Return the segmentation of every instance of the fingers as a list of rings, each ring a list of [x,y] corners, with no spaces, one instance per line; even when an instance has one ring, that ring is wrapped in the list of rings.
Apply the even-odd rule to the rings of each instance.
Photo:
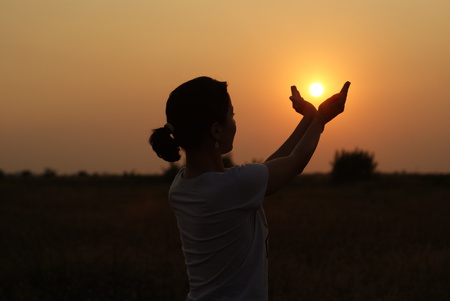
[[[348,80],[343,86],[340,92],[340,94],[341,94],[345,97],[347,97],[348,90],[351,83]]]
[[[297,90],[296,86],[294,85],[292,86],[291,87],[291,94],[294,95],[296,90]]]
[[[291,86],[291,92],[293,97],[296,97],[301,98],[300,92],[297,89],[295,85],[293,86]]]

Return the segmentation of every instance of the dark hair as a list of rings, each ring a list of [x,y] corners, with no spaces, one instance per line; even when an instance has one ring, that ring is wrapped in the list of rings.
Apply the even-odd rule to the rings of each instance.
[[[230,103],[230,99],[227,89],[227,83],[218,81],[208,77],[198,77],[181,85],[171,92],[166,104],[166,112],[167,122],[173,127],[173,131],[167,126],[155,129],[150,137],[149,141],[153,149],[159,157],[167,161],[172,162],[178,161],[180,157],[179,151],[181,146],[184,150],[189,150],[199,146],[208,134],[211,126],[214,122],[224,123]]]

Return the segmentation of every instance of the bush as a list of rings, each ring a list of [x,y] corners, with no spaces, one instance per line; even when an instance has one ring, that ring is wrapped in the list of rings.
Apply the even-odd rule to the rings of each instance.
[[[230,154],[223,156],[222,157],[222,161],[225,168],[229,168],[234,166],[235,165]]]
[[[180,166],[177,164],[173,162],[170,162],[170,164],[168,168],[163,170],[163,174],[162,176],[164,181],[168,183],[172,182],[175,177],[179,171],[180,170]]]
[[[20,172],[19,175],[22,178],[31,178],[33,175],[34,174],[30,171],[28,170],[24,170]]]
[[[76,175],[77,177],[84,178],[89,177],[89,176],[88,172],[84,171],[85,170],[80,170]]]
[[[360,180],[366,180],[371,179],[375,171],[377,164],[374,160],[374,155],[366,151],[356,149],[353,151],[336,151],[334,159],[334,162],[332,162],[333,169],[332,170],[332,179],[334,183],[343,183],[354,182]]]
[[[46,168],[43,173],[42,176],[46,178],[53,178],[57,177],[57,172],[54,170],[50,168]]]

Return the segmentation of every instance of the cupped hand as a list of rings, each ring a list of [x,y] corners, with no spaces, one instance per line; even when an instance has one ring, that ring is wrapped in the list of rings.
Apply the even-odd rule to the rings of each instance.
[[[315,114],[317,111],[315,107],[310,103],[302,98],[299,91],[297,90],[296,86],[291,86],[291,91],[292,95],[289,97],[292,102],[293,107],[295,111],[304,116],[310,114]]]
[[[323,102],[319,107],[318,112],[323,118],[326,124],[328,122],[338,115],[344,111],[345,105],[346,100],[350,84],[351,83],[347,81],[343,86],[340,92],[332,96]]]

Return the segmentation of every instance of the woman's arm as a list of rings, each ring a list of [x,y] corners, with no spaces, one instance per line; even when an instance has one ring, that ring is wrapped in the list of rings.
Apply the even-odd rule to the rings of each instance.
[[[312,122],[315,116],[315,112],[314,114],[309,114],[303,117],[295,129],[289,137],[272,155],[267,158],[265,162],[267,162],[280,157],[288,156],[292,151],[306,132],[309,126]]]
[[[270,161],[277,158],[282,157],[289,155],[303,136],[316,115],[317,111],[315,107],[310,103],[304,100],[295,86],[292,86],[291,89],[292,95],[290,98],[292,102],[293,108],[299,113],[304,116],[295,129],[289,137],[266,161]]]
[[[288,182],[297,175],[301,173],[308,163],[314,152],[318,144],[322,132],[326,123],[331,120],[336,116],[343,112],[350,82],[346,82],[340,93],[334,95],[321,104],[317,113],[296,145],[295,145],[290,153],[284,156],[277,157],[263,163],[269,168],[269,178],[266,191],[266,195],[270,195],[274,193],[284,186]]]
[[[266,195],[270,195],[276,192],[297,175],[301,173],[306,166],[313,154],[319,142],[321,132],[323,131],[325,125],[320,116],[315,116],[313,120],[300,140],[289,155],[277,158],[263,163],[269,168],[269,175],[268,184],[266,190]]]

